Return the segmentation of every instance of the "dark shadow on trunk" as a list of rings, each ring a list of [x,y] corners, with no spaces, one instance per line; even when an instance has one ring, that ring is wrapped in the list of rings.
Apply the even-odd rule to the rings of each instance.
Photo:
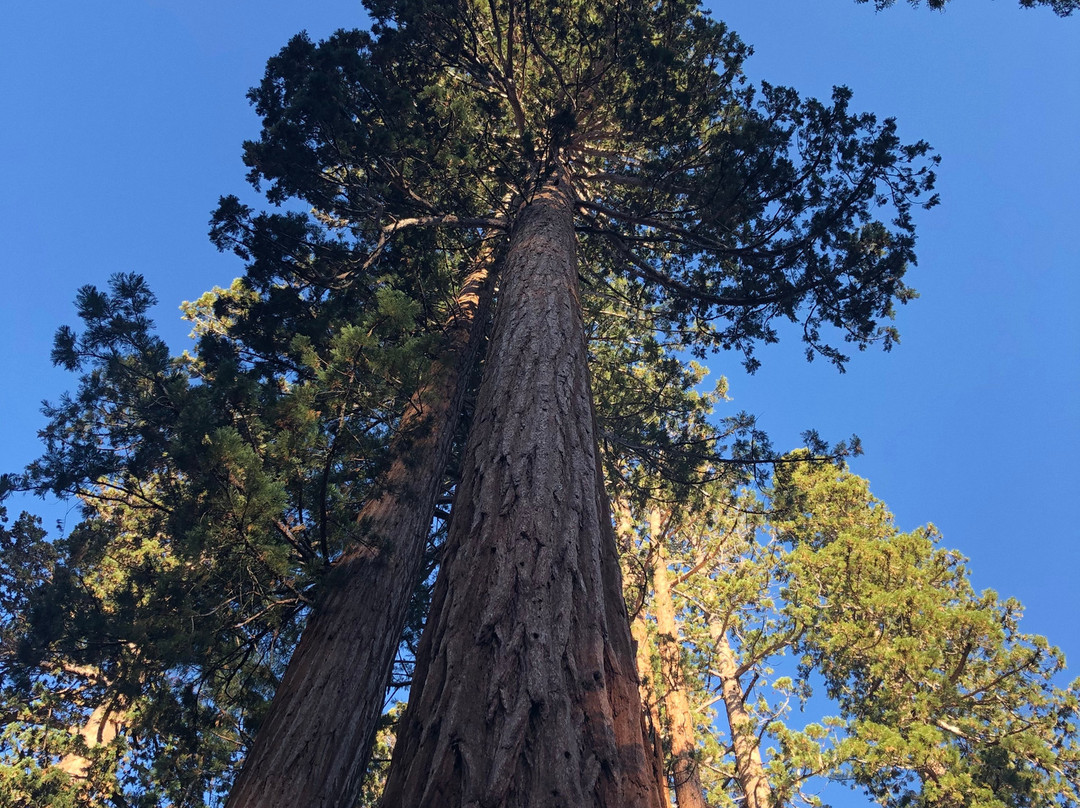
[[[365,504],[357,520],[365,541],[338,560],[323,586],[323,595],[312,614],[228,800],[227,808],[352,808],[360,790],[410,602],[420,572],[435,505],[451,453],[468,381],[482,343],[492,286],[486,251],[482,265],[469,276],[455,302],[443,361],[433,362],[426,384],[413,396],[392,449],[394,458],[378,497]]]

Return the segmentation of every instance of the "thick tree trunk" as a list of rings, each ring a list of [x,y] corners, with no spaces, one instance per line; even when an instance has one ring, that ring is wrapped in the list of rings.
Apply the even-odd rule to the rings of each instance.
[[[736,762],[736,775],[745,796],[745,808],[768,808],[772,805],[771,790],[764,768],[755,723],[744,707],[744,694],[736,674],[738,669],[734,653],[724,633],[717,635],[715,647],[717,670],[721,680],[721,693],[728,720]]]
[[[450,455],[469,376],[482,341],[490,288],[486,263],[470,275],[459,295],[449,325],[445,361],[433,363],[427,384],[414,395],[392,450],[395,455],[381,494],[363,507],[357,521],[367,540],[336,563],[324,588],[325,593],[310,618],[227,802],[228,808],[353,808],[363,779],[412,594],[417,583],[434,508]]]
[[[707,808],[696,760],[697,745],[693,718],[685,686],[680,644],[667,565],[667,559],[658,511],[654,510],[650,513],[650,534],[655,546],[655,562],[652,569],[655,609],[662,676],[665,690],[663,697],[667,715],[671,749],[673,782],[678,808]]]
[[[409,706],[400,728],[382,804],[389,808],[527,808],[555,807],[660,808],[660,795],[644,746],[638,686],[609,509],[599,470],[582,316],[578,299],[572,193],[565,175],[548,181],[518,215],[505,264],[494,330],[428,623],[421,643]]]

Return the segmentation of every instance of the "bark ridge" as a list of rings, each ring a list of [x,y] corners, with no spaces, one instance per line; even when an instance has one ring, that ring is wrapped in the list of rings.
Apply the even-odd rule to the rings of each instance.
[[[382,805],[421,808],[516,808],[548,806],[627,808],[659,808],[659,790],[644,752],[638,685],[608,503],[599,472],[582,315],[578,297],[572,196],[567,179],[550,179],[517,217],[506,259],[493,334],[428,625],[421,644],[410,704],[400,731]]]

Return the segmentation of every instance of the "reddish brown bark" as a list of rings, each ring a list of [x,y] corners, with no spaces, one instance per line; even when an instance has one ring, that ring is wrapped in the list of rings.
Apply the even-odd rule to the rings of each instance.
[[[637,679],[608,503],[599,473],[582,316],[578,297],[572,195],[566,178],[550,180],[518,214],[505,263],[496,319],[431,612],[419,652],[410,703],[399,732],[382,804],[390,808],[529,808],[554,807],[660,808],[659,788],[644,749]]]
[[[352,808],[359,793],[407,614],[410,599],[418,578],[436,499],[439,494],[471,369],[482,341],[490,283],[486,264],[470,275],[458,297],[448,329],[447,360],[433,364],[426,385],[414,395],[392,450],[395,455],[380,496],[364,505],[358,520],[367,541],[336,563],[317,608],[313,612],[229,798],[228,808]]]
[[[728,720],[736,762],[736,775],[744,794],[746,808],[768,808],[772,805],[771,790],[764,768],[755,722],[744,707],[744,693],[737,677],[738,671],[735,656],[725,634],[720,633],[716,640],[715,648],[717,671],[721,681],[721,692]]]
[[[694,722],[685,686],[680,644],[659,513],[654,509],[650,514],[650,535],[655,548],[655,561],[652,571],[659,651],[664,688],[663,698],[667,715],[671,750],[673,784],[679,808],[707,808],[696,760],[697,747]]]

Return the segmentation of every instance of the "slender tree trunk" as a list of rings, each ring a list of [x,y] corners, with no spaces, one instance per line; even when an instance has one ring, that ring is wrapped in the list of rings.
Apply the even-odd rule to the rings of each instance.
[[[665,771],[659,705],[653,677],[652,657],[645,614],[643,609],[631,622],[631,632],[636,648],[636,665],[640,682],[640,693],[644,712],[646,751],[651,757],[655,776],[660,786],[664,806],[671,804]]]
[[[667,565],[667,556],[662,535],[659,512],[654,509],[650,514],[650,534],[655,546],[655,562],[652,569],[655,608],[661,668],[665,690],[663,697],[667,714],[671,748],[673,784],[679,808],[707,808],[696,760],[697,747],[693,717],[685,687],[680,645]]]
[[[227,808],[352,808],[359,793],[413,592],[418,579],[435,504],[450,455],[469,376],[482,341],[490,290],[486,256],[483,265],[471,274],[459,294],[448,328],[447,359],[433,363],[427,383],[413,396],[392,450],[395,455],[380,496],[364,505],[357,521],[368,540],[336,563],[324,587],[325,593],[311,616],[229,798]]]
[[[648,634],[648,614],[645,608],[646,594],[650,576],[647,570],[641,574],[641,603],[631,620],[631,634],[635,649],[635,659],[639,682],[639,693],[642,703],[646,752],[651,758],[655,777],[660,787],[662,800],[665,807],[671,803],[667,785],[662,737],[662,725],[659,710],[659,700],[655,685],[653,664],[652,647]],[[625,556],[631,543],[634,531],[629,507],[617,498],[613,502],[620,545]]]
[[[736,775],[745,796],[745,808],[768,808],[772,805],[770,785],[766,776],[754,720],[745,709],[743,691],[736,675],[737,667],[736,658],[724,632],[720,632],[716,638],[715,647],[717,670],[721,680],[721,693],[729,724],[736,762]]]
[[[81,736],[88,751],[110,743],[119,733],[121,717],[118,713],[116,701],[108,699],[96,707],[81,728],[73,728],[72,732]],[[88,777],[92,762],[89,757],[76,753],[68,753],[58,763],[56,767],[75,779],[84,779]]]
[[[659,789],[644,746],[638,686],[609,508],[599,469],[583,326],[577,284],[572,192],[564,173],[549,180],[517,217],[505,263],[494,329],[430,614],[420,647],[409,706],[401,724],[382,804],[388,808],[555,808],[660,808]]]

